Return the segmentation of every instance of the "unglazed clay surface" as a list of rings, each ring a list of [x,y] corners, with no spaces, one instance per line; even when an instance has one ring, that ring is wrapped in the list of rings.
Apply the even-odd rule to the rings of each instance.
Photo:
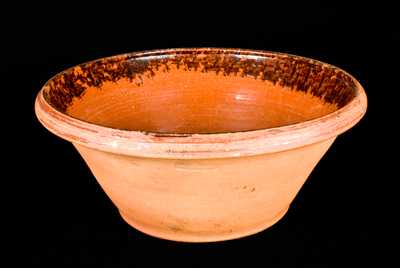
[[[105,191],[118,208],[124,219],[135,228],[154,236],[173,240],[202,242],[224,240],[256,233],[270,226],[284,216],[295,196],[316,164],[334,140],[330,139],[321,143],[273,154],[267,154],[240,158],[184,160],[174,159],[149,159],[137,157],[116,155],[97,151],[83,146],[75,145],[87,163]]]
[[[367,105],[366,95],[360,84],[347,73],[331,65],[297,56],[263,51],[228,49],[201,48],[197,49],[174,49],[132,53],[98,60],[76,66],[57,75],[46,83],[36,100],[36,113],[41,123],[52,132],[74,144],[105,191],[120,211],[122,217],[132,226],[151,235],[171,240],[196,242],[217,241],[241,237],[264,230],[283,217],[295,196],[315,166],[338,135],[355,125],[365,113]]]

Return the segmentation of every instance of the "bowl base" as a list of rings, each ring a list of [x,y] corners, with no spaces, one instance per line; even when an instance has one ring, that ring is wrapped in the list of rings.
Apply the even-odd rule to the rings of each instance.
[[[169,231],[166,229],[155,228],[151,226],[141,224],[134,220],[126,216],[123,212],[119,211],[120,214],[124,221],[134,228],[148,235],[158,238],[175,241],[184,242],[193,242],[197,243],[202,242],[215,242],[220,241],[231,240],[252,235],[265,230],[273,225],[279,221],[285,215],[289,208],[290,207],[286,207],[272,219],[257,226],[253,226],[250,228],[236,232],[233,230],[228,233],[223,233],[217,234],[213,233],[207,234],[203,233],[201,234],[187,233],[180,231]]]

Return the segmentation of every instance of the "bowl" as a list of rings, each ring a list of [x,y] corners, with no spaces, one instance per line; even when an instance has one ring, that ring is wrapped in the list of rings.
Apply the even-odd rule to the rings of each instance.
[[[339,135],[354,126],[366,112],[367,100],[363,88],[351,75],[336,67],[319,61],[298,56],[273,52],[239,49],[205,48],[187,48],[136,52],[100,59],[75,66],[56,75],[48,81],[37,95],[35,109],[39,121],[50,131],[73,144],[85,161],[103,189],[115,205],[126,222],[138,230],[153,236],[176,241],[199,242],[219,241],[242,237],[265,230],[284,216],[294,198],[318,162]]]

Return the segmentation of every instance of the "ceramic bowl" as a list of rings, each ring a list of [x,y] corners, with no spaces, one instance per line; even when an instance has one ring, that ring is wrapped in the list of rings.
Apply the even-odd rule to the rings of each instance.
[[[130,53],[101,59],[75,66],[51,78],[38,94],[35,106],[37,117],[48,130],[73,144],[86,162],[101,186],[114,203],[127,223],[149,235],[171,240],[197,242],[226,240],[254,234],[269,227],[282,218],[297,193],[317,163],[332,144],[336,137],[356,124],[366,112],[367,100],[363,88],[352,76],[337,67],[308,58],[272,52],[236,49],[204,48],[172,49]]]

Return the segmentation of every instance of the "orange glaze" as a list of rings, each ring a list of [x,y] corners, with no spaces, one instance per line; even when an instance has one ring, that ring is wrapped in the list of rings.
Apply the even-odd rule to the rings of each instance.
[[[103,126],[121,129],[153,132],[176,133],[209,133],[232,132],[270,128],[292,124],[320,117],[336,110],[336,105],[328,103],[310,94],[276,85],[269,81],[265,81],[248,76],[234,75],[225,76],[214,72],[189,71],[170,65],[168,73],[162,70],[156,71],[155,77],[144,76],[142,86],[126,79],[121,79],[117,83],[105,82],[101,88],[88,88],[81,98],[75,98],[72,104],[67,110],[67,114],[76,118]]]

